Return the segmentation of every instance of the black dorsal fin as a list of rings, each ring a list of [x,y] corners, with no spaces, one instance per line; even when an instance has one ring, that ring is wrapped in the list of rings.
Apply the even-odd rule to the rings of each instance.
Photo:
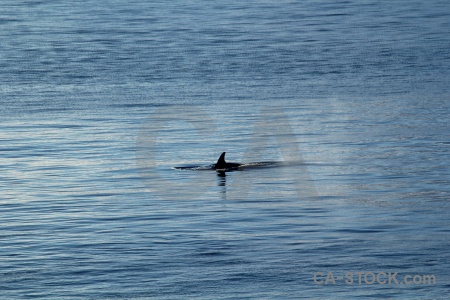
[[[216,169],[225,169],[226,167],[225,156],[226,152],[223,152],[219,158],[215,166]]]

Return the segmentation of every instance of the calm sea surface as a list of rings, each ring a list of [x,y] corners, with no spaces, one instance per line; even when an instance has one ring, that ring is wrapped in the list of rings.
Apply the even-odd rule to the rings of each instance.
[[[446,299],[450,293],[450,125],[450,1],[423,1],[178,1],[159,3],[152,1],[22,1],[2,0],[0,6],[0,299],[322,299],[379,298]],[[215,171],[179,171],[172,167],[213,164],[224,150],[231,162],[281,161],[279,166],[232,172],[220,177]]]

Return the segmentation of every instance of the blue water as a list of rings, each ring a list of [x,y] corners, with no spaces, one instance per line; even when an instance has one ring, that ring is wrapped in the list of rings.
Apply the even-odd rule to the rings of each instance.
[[[1,2],[0,25],[0,299],[278,299],[311,298],[321,299],[378,298],[446,299],[450,293],[450,205],[450,123],[450,3],[446,1],[245,1],[241,3],[230,1],[152,3],[148,1],[5,1]],[[179,171],[173,166],[213,164],[224,150],[229,162],[282,161],[281,166],[232,172],[223,177],[213,172]],[[434,283],[401,284],[405,275],[434,275]],[[397,273],[398,283],[371,283],[370,274]],[[361,285],[356,274],[352,285],[341,279],[323,284],[329,271],[335,277],[364,272]]]

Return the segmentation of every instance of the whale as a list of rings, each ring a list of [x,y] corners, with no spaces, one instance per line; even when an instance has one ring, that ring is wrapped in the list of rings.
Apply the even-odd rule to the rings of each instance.
[[[224,174],[225,172],[240,171],[247,169],[259,168],[266,167],[281,165],[281,162],[272,161],[254,162],[240,163],[230,162],[226,162],[225,159],[226,152],[222,152],[222,153],[216,163],[204,166],[194,165],[182,166],[172,167],[173,169],[182,170],[200,171],[215,170],[220,174]]]
[[[223,172],[229,171],[238,170],[241,165],[242,167],[242,164],[238,163],[229,163],[225,161],[225,156],[226,152],[223,152],[217,161],[217,163],[213,165],[213,168],[218,171]]]

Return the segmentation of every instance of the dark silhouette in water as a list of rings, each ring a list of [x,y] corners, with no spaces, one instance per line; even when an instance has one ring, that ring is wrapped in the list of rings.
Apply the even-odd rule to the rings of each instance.
[[[225,175],[224,173],[238,170],[242,170],[251,168],[264,167],[268,167],[278,165],[280,165],[280,162],[266,161],[268,162],[261,162],[239,163],[230,163],[225,161],[225,156],[226,152],[223,152],[220,156],[216,163],[217,164],[213,164],[206,166],[194,166],[174,167],[174,169],[183,170],[203,171],[204,170],[215,170],[221,175]]]
[[[226,172],[227,171],[238,170],[239,166],[243,165],[242,164],[236,163],[227,163],[225,160],[225,156],[226,152],[223,152],[219,158],[216,164],[214,165],[214,169],[218,171]]]

